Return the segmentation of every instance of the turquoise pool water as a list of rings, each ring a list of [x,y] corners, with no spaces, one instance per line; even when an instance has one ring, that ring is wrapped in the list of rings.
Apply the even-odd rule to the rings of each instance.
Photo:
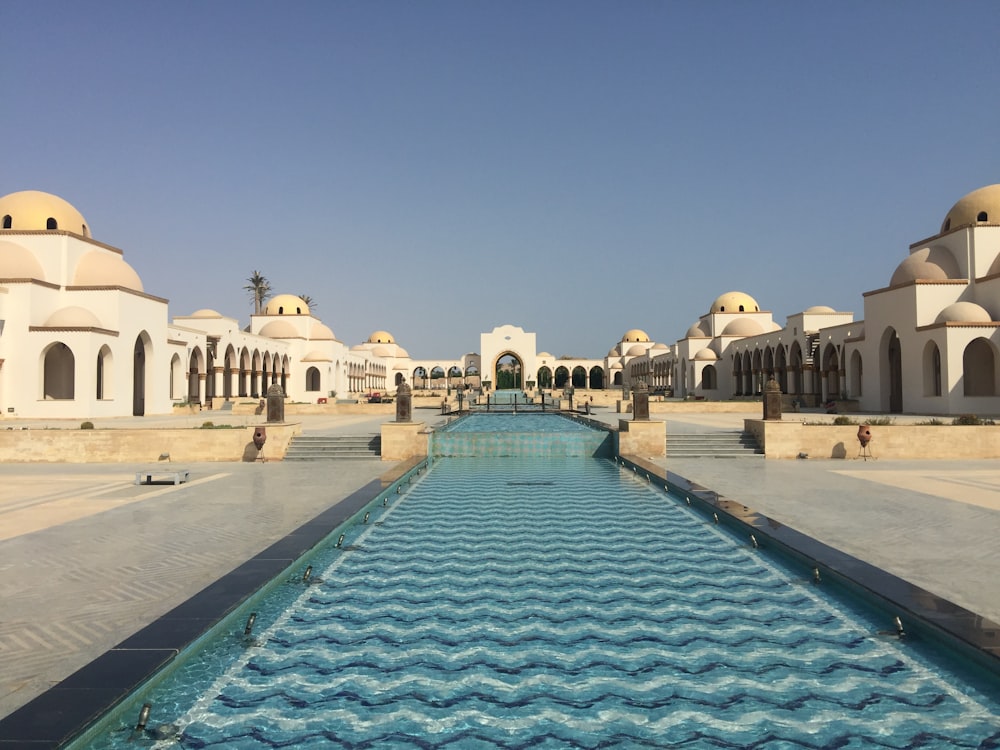
[[[928,661],[906,643],[876,634],[885,624],[853,612],[669,496],[602,459],[442,459],[404,495],[374,509],[369,524],[353,527],[340,549],[329,543],[315,560],[311,586],[296,573],[268,603],[258,603],[253,639],[242,639],[242,619],[219,642],[182,666],[160,687],[137,698],[154,706],[148,735],[134,736],[134,711],[90,747],[229,748],[573,748],[626,747],[757,748],[989,748],[1000,744],[997,703]]]
[[[558,414],[550,414],[535,412],[525,412],[521,413],[499,413],[495,414],[477,413],[469,414],[438,429],[440,433],[557,433],[566,432],[593,433],[594,429],[586,424]]]

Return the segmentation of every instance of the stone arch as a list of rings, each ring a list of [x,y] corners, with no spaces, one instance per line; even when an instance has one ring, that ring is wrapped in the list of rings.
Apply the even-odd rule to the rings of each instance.
[[[884,331],[880,339],[879,350],[880,396],[882,410],[892,413],[901,413],[903,409],[903,396],[902,347],[897,333],[893,327],[889,326]]]
[[[75,357],[69,346],[62,342],[52,342],[42,353],[42,399],[47,400],[71,400],[75,398]]]
[[[571,382],[574,388],[585,388],[587,383],[587,370],[582,366],[578,365],[573,368],[571,378]]]
[[[95,398],[98,400],[108,400],[114,398],[114,357],[111,349],[107,344],[103,344],[97,354],[95,384]]]
[[[506,350],[498,354],[494,361],[492,370],[494,390],[509,389],[523,390],[524,361],[521,356],[510,350]]]
[[[152,352],[152,341],[147,331],[142,331],[136,338],[133,350],[133,416],[144,416],[146,395],[152,391],[151,387],[153,372],[153,367],[150,361]]]
[[[996,353],[993,345],[987,339],[980,337],[970,342],[963,352],[963,391],[965,396],[995,396],[997,392],[996,381]]]
[[[923,396],[928,397],[938,397],[942,395],[942,362],[940,349],[935,341],[931,340],[926,343],[922,355],[922,374]]]
[[[590,369],[588,387],[591,389],[597,389],[599,390],[604,388],[604,372],[602,367],[598,366],[595,366]]]

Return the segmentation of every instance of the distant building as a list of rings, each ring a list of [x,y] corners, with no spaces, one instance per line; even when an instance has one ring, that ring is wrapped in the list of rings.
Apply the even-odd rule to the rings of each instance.
[[[537,352],[534,334],[508,324],[481,335],[480,351],[445,360],[414,360],[386,330],[376,330],[365,342],[348,348],[296,295],[277,295],[242,329],[237,320],[208,308],[168,321],[167,300],[148,293],[120,249],[95,240],[84,217],[64,199],[43,192],[23,191],[0,197],[0,412],[4,417],[83,418],[170,413],[174,405],[263,398],[269,386],[279,383],[288,399],[308,402],[391,391],[404,381],[419,389],[495,386],[500,370],[526,388],[628,388],[642,380],[656,393],[711,400],[757,397],[772,376],[788,399],[814,406],[833,399],[867,412],[996,415],[1000,409],[1000,184],[969,192],[946,214],[939,233],[913,244],[885,286],[864,294],[865,320],[819,305],[789,316],[783,328],[746,292],[722,293],[675,344],[656,343],[641,329],[629,329],[602,360]]]

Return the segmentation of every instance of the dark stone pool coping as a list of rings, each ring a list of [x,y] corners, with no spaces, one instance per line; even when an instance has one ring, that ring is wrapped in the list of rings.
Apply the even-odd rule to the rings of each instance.
[[[79,736],[94,722],[140,686],[194,642],[388,488],[424,463],[425,459],[417,458],[403,462],[319,514],[258,554],[31,701],[0,720],[0,748],[35,750],[61,747]]]
[[[821,585],[838,587],[900,618],[908,637],[927,637],[944,643],[1000,678],[1000,624],[977,614],[888,572],[797,531],[742,504],[639,457],[623,456],[618,459],[639,474],[648,476],[674,493],[689,499],[709,516],[717,512],[721,523],[744,531],[748,536],[752,534],[760,549],[772,548],[804,566],[806,575],[818,570]],[[893,630],[892,620],[886,623],[886,630]]]
[[[214,583],[0,721],[0,748],[44,749],[61,747],[81,735],[89,726],[142,685],[180,653],[384,491],[421,466],[426,460],[419,457],[405,462],[338,502]],[[617,460],[698,506],[703,512],[719,514],[720,522],[753,533],[760,548],[770,547],[819,571],[824,585],[839,586],[899,613],[908,634],[923,632],[951,644],[1000,678],[1000,625],[878,568],[802,534],[741,504],[638,457],[624,455]]]

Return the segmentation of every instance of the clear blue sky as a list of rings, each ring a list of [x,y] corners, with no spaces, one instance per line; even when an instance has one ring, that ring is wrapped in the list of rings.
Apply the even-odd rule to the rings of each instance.
[[[576,0],[533,2],[75,2],[3,0],[0,45],[0,194],[31,188],[58,194],[80,209],[98,239],[122,249],[150,293],[169,298],[171,317],[210,306],[247,324],[251,307],[243,286],[254,269],[264,273],[277,293],[308,294],[318,303],[315,312],[347,344],[359,343],[375,329],[389,329],[416,359],[453,356],[478,349],[480,332],[508,322],[537,333],[539,347],[557,355],[603,356],[627,329],[641,327],[655,340],[672,344],[726,290],[747,291],[778,320],[817,303],[863,315],[862,292],[884,286],[912,243],[936,232],[949,207],[966,192],[1000,181],[1000,2],[588,2]]]

